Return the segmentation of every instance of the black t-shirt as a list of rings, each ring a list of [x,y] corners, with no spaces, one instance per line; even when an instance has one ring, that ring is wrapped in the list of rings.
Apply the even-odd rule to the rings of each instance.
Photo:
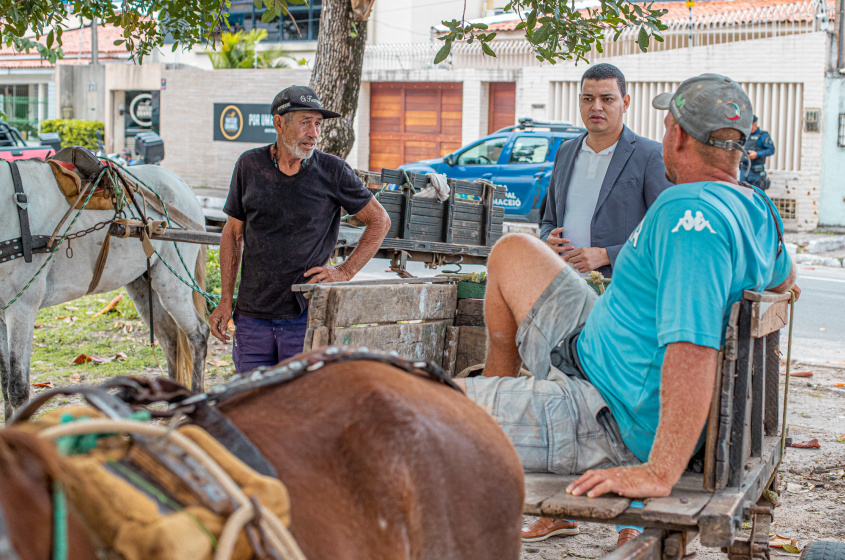
[[[373,196],[343,159],[316,150],[303,169],[293,176],[288,176],[277,169],[271,157],[270,145],[246,151],[237,161],[224,211],[228,215],[244,222],[244,250],[236,311],[245,316],[260,319],[286,319],[298,317],[308,307],[305,298],[290,291],[293,284],[306,282],[305,272],[311,268],[326,265],[337,243],[342,208],[352,215],[361,211]]]

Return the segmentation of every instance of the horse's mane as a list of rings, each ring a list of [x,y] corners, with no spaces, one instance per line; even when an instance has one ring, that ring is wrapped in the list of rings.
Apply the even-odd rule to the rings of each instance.
[[[0,477],[11,473],[12,469],[24,469],[32,467],[32,460],[40,464],[45,475],[52,480],[57,480],[61,478],[62,470],[58,454],[36,436],[23,430],[10,428],[0,430]]]

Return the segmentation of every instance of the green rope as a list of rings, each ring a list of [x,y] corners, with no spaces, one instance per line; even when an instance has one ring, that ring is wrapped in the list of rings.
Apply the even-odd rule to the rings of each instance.
[[[184,269],[189,280],[182,277],[162,256],[154,247],[155,254],[174,276],[191,289],[202,295],[209,305],[216,306],[220,296],[204,291],[199,285],[193,277],[192,273],[185,262],[177,242],[173,242],[178,257]],[[150,187],[129,171],[124,170],[135,182],[151,191],[157,198],[161,202],[168,225],[168,227],[172,226],[172,220],[169,214],[167,204],[156,190]],[[140,219],[140,216],[135,216],[134,210],[130,206],[130,213],[133,218]]]
[[[218,544],[217,540],[213,533],[195,516],[184,509],[182,505],[176,502],[153,485],[130,469],[115,461],[108,461],[107,464],[119,472],[137,487],[151,495],[161,503],[169,507],[175,511],[179,511],[185,513],[209,539],[213,549],[217,548]]]
[[[52,259],[64,241],[65,237],[73,227],[93,195],[95,190],[100,182],[105,173],[101,172],[93,186],[91,188],[87,197],[77,213],[62,235],[58,238],[58,242],[45,261],[23,288],[8,302],[0,308],[0,312],[4,312],[20,298],[29,288],[42,272],[46,266]]]
[[[53,549],[52,560],[66,560],[68,555],[67,511],[66,495],[61,485],[58,481],[54,481],[52,494],[53,508],[53,524],[54,528],[53,541]]]

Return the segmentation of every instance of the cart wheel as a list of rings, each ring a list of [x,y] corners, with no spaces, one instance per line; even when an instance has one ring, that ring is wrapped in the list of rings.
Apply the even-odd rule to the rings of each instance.
[[[845,560],[845,543],[826,541],[818,541],[808,544],[801,553],[800,560]]]

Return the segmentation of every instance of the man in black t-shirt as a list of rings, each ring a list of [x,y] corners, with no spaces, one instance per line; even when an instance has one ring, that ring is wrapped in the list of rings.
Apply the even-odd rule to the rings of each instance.
[[[338,113],[323,109],[316,91],[304,86],[291,86],[278,94],[270,107],[277,138],[276,144],[250,150],[241,155],[236,165],[224,211],[229,217],[222,234],[220,257],[222,290],[220,303],[209,319],[212,335],[228,343],[227,325],[231,316],[234,288],[243,249],[243,260],[237,305],[234,311],[235,335],[233,358],[237,372],[249,371],[263,365],[271,366],[303,350],[307,317],[307,301],[301,294],[292,292],[291,287],[295,283],[336,282],[350,280],[377,251],[390,226],[388,214],[342,159],[316,150],[323,119],[339,117]],[[340,224],[341,208],[359,218],[366,226],[356,249],[340,266],[327,265],[336,245]]]

